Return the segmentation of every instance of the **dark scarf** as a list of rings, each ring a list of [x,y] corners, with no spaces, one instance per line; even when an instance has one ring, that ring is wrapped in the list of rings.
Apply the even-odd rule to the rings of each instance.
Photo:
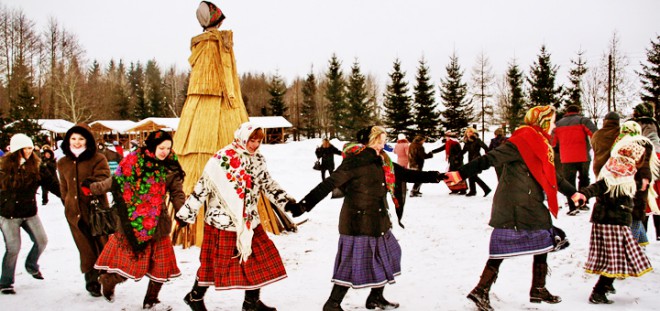
[[[508,140],[515,145],[520,153],[525,163],[536,181],[541,185],[545,192],[548,200],[548,209],[556,219],[557,218],[558,210],[556,170],[554,164],[554,154],[553,150],[549,144],[550,136],[537,126],[520,126],[512,135]]]

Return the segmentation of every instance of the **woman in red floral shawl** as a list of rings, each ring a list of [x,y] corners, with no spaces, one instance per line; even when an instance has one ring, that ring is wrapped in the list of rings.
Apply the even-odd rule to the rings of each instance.
[[[128,278],[138,281],[146,275],[150,280],[142,308],[150,309],[159,302],[158,295],[163,283],[174,277],[180,276],[170,236],[172,225],[166,202],[166,196],[168,192],[175,210],[179,209],[185,201],[185,195],[182,189],[184,174],[175,154],[171,149],[173,141],[169,133],[162,131],[156,131],[149,134],[144,146],[125,157],[120,163],[113,177],[94,183],[84,181],[83,185],[89,187],[92,194],[103,194],[111,189],[121,224],[116,233],[112,235],[95,264],[96,269],[108,271],[99,278],[104,296],[109,302],[113,300],[115,286]]]

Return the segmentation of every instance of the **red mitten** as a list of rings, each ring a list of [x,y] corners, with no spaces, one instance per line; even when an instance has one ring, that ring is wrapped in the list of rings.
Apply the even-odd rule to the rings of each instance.
[[[92,194],[91,190],[90,189],[90,188],[83,186],[82,185],[81,189],[84,196],[91,196]]]

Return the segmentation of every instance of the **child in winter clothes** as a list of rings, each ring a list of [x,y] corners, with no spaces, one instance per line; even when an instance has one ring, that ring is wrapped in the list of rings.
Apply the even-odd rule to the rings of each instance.
[[[204,236],[202,244],[200,258],[201,265],[197,272],[197,277],[192,289],[184,298],[185,303],[189,305],[193,311],[206,310],[203,298],[208,287],[213,285],[217,290],[246,289],[243,311],[266,310],[277,310],[264,304],[259,297],[261,288],[287,277],[282,260],[274,244],[269,238],[261,225],[257,205],[261,191],[279,208],[283,208],[291,200],[277,182],[272,179],[267,169],[264,157],[258,150],[264,135],[263,129],[248,122],[242,124],[236,132],[234,141],[217,152],[207,163],[197,184],[176,217],[188,223],[193,223],[200,208],[207,202],[205,217]]]
[[[35,199],[37,188],[42,185],[44,189],[50,189],[55,195],[60,196],[59,186],[56,177],[52,176],[48,170],[40,166],[41,161],[34,153],[34,146],[32,140],[24,134],[14,134],[10,140],[11,152],[3,157],[0,162],[0,230],[3,234],[5,243],[5,253],[2,264],[2,273],[0,279],[0,294],[16,294],[13,287],[16,264],[21,245],[20,228],[24,229],[34,243],[26,259],[25,267],[28,273],[36,279],[44,279],[39,268],[38,259],[45,249],[47,242],[47,236],[37,212],[37,205]]]
[[[607,294],[615,293],[613,285],[614,278],[638,277],[652,270],[651,264],[644,251],[634,238],[630,227],[633,221],[633,198],[641,191],[648,187],[651,180],[645,180],[646,176],[657,176],[660,170],[660,164],[655,155],[651,141],[642,135],[640,125],[633,121],[627,121],[621,127],[621,134],[613,146],[610,157],[602,169],[597,182],[579,190],[587,197],[597,197],[591,217],[592,226],[589,253],[585,268],[586,272],[600,275],[599,280],[594,287],[589,299],[590,303],[601,304],[610,304]],[[654,198],[655,193],[651,190],[648,195],[652,210],[658,211]],[[650,169],[643,168],[642,164],[650,159]]]

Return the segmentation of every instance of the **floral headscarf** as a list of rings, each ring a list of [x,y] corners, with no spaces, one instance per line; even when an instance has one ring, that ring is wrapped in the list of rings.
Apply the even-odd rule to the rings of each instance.
[[[553,116],[555,115],[555,108],[549,104],[545,106],[536,106],[530,109],[526,114],[524,118],[525,125],[533,126],[538,126],[546,132],[549,130]]]

